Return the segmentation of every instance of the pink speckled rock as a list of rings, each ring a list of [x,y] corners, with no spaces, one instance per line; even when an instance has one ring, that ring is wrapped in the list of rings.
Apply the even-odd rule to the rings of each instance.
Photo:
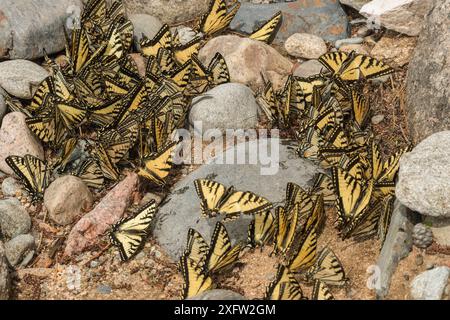
[[[80,219],[72,229],[68,237],[66,247],[64,253],[65,256],[72,256],[81,252],[86,248],[94,244],[100,236],[104,233],[116,222],[121,218],[132,198],[132,195],[136,188],[138,183],[138,177],[136,173],[131,173],[122,181],[117,185],[99,202],[95,208]]]
[[[0,131],[0,170],[11,175],[13,174],[13,170],[6,164],[5,159],[10,155],[24,156],[24,155],[29,154],[44,160],[44,151],[39,141],[29,129],[25,121],[26,116],[20,112],[7,113],[3,119]]]

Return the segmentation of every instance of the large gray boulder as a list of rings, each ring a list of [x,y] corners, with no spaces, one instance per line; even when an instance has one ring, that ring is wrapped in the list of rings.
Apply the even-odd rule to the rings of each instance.
[[[425,215],[436,217],[450,217],[450,147],[450,131],[442,131],[444,132],[435,133],[428,137],[415,147],[410,153],[406,153],[400,160],[399,177],[396,187],[396,196],[402,203],[411,209]]]
[[[407,77],[407,93],[406,97],[407,107],[407,116],[411,135],[415,142],[419,142],[432,133],[450,129],[450,59],[447,58],[450,51],[450,32],[449,28],[450,22],[450,0],[435,0],[433,9],[426,17],[424,26],[418,40],[414,55],[409,65]]]
[[[49,54],[63,50],[65,45],[64,29],[68,20],[79,12],[81,8],[81,0],[2,0],[0,6],[0,58],[21,59],[35,59],[43,56],[45,50]]]
[[[227,187],[234,185],[237,190],[248,190],[264,197],[276,205],[284,201],[286,184],[291,181],[305,187],[312,180],[317,168],[309,161],[298,158],[288,146],[281,144],[278,151],[272,149],[272,157],[279,157],[279,164],[275,163],[271,170],[263,171],[263,167],[269,168],[261,155],[255,164],[223,164],[223,158],[225,154],[219,154],[208,163],[201,166],[181,180],[173,188],[165,203],[159,208],[159,212],[155,218],[154,236],[159,243],[166,251],[171,258],[178,259],[185,247],[188,229],[193,228],[199,232],[209,241],[216,222],[220,218],[203,218],[201,214],[200,201],[195,190],[193,180],[200,178],[206,178],[214,180],[223,184]],[[245,155],[248,160],[250,155],[254,155],[259,152],[248,152],[259,146],[259,150],[264,150],[264,144],[268,144],[268,148],[276,147],[278,143],[277,139],[262,139],[243,142],[232,148],[228,149],[229,154]],[[248,225],[251,220],[251,216],[241,216],[240,218],[230,222],[226,222],[226,227],[233,241],[246,241]]]
[[[0,241],[0,300],[5,300],[9,299],[10,295],[11,287],[11,280],[9,267],[5,252],[4,246],[1,240]]]

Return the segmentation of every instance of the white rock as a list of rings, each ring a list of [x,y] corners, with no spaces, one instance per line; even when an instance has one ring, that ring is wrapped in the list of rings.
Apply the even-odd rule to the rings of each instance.
[[[403,204],[413,210],[425,215],[440,217],[450,217],[450,147],[450,131],[443,131],[430,136],[417,145],[411,152],[404,155],[400,161],[399,178],[396,187],[396,196]]]
[[[424,20],[424,16],[428,13],[432,6],[433,0],[373,0],[362,7],[360,11],[361,14],[367,17],[372,17],[376,22],[389,29],[412,36],[417,36],[421,30]]]
[[[163,25],[159,19],[153,16],[146,14],[130,14],[129,18],[133,25],[134,29],[134,33],[135,45],[139,48],[139,41],[144,34],[147,38],[151,39],[155,36]]]
[[[324,40],[322,38],[312,34],[302,33],[295,33],[288,38],[285,43],[285,48],[288,53],[293,56],[296,57],[308,59],[317,59],[323,54],[327,52],[327,47]]]
[[[448,282],[450,275],[450,268],[443,266],[441,266],[422,273],[413,279],[410,292],[412,297],[417,300],[439,300],[441,299]]]
[[[50,75],[44,68],[33,62],[26,60],[17,60],[4,61],[0,63],[0,86],[10,94],[16,97],[24,99],[30,99],[32,96],[34,91],[42,80],[43,80]]]

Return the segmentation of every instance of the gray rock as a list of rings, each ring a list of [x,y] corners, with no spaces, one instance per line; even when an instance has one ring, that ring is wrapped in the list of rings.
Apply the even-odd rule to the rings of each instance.
[[[163,25],[159,19],[153,16],[146,14],[132,14],[128,16],[134,27],[134,41],[136,46],[138,50],[140,49],[139,42],[143,35],[150,39],[151,39],[156,35]]]
[[[447,28],[450,24],[450,18],[448,14],[450,11],[450,0],[436,1],[433,10],[425,17],[425,24],[420,35],[411,61],[408,68],[407,79],[406,110],[410,133],[414,141],[417,143],[433,133],[445,130],[449,130],[450,126],[450,85],[450,59],[446,58],[450,49],[450,33]],[[427,64],[422,62],[427,60]]]
[[[245,300],[245,297],[240,294],[230,290],[220,289],[215,289],[211,290],[208,290],[196,296],[186,299],[187,300]]]
[[[198,17],[208,9],[209,0],[135,0],[124,0],[125,6],[129,14],[137,13],[142,14],[148,14],[157,17],[164,23],[173,24],[191,20]]]
[[[192,129],[196,121],[202,121],[202,130],[215,129],[223,130],[228,129],[246,129],[255,128],[258,122],[258,111],[259,107],[256,102],[253,91],[244,85],[235,83],[227,83],[218,86],[208,91],[202,96],[193,100],[191,109],[189,115],[189,122]]]
[[[2,22],[0,25],[0,58],[5,57],[12,59],[35,59],[43,56],[44,50],[49,54],[63,50],[65,45],[64,28],[68,21],[73,21],[71,17],[75,17],[78,10],[81,6],[81,0],[2,0],[1,4],[2,18]]]
[[[51,183],[45,191],[44,198],[44,204],[48,211],[50,219],[59,225],[67,225],[72,223],[90,209],[93,203],[93,197],[89,189],[80,178],[70,175],[66,175],[58,178]]]
[[[437,217],[450,217],[450,192],[450,161],[448,160],[450,156],[450,131],[445,131],[433,134],[417,145],[411,152],[404,155],[400,161],[399,178],[396,187],[396,196],[402,203],[411,209],[425,215]]]
[[[364,5],[370,2],[372,0],[339,0],[340,3],[355,9],[359,11],[363,6]]]
[[[442,246],[450,246],[450,218],[443,218],[431,217],[427,216],[424,220],[424,224],[428,225],[433,235],[433,240],[438,244]]]
[[[3,180],[1,188],[2,188],[2,193],[7,197],[15,196],[16,194],[16,192],[21,191],[23,188],[21,184],[15,179],[11,177],[8,177]]]
[[[448,282],[450,275],[450,268],[445,266],[441,266],[424,272],[414,278],[411,284],[411,288],[410,292],[412,297],[416,300],[438,300],[442,299],[443,294]]]
[[[96,289],[97,292],[103,294],[110,294],[112,293],[112,289],[111,286],[104,284],[99,284]]]
[[[322,38],[312,34],[302,33],[293,33],[285,42],[284,46],[286,50],[291,56],[300,58],[309,59],[317,59],[328,51],[326,44]]]
[[[193,183],[194,179],[203,178],[212,179],[223,184],[228,187],[232,185],[238,190],[248,190],[264,197],[276,205],[284,201],[286,184],[291,181],[305,187],[312,180],[317,169],[310,161],[299,159],[287,145],[277,143],[277,139],[261,139],[240,143],[226,152],[218,155],[209,162],[203,165],[178,182],[172,189],[164,205],[159,208],[159,213],[155,218],[154,237],[171,258],[175,260],[180,256],[185,246],[188,229],[191,227],[200,232],[208,242],[217,220],[221,218],[202,218],[200,208],[200,202]],[[255,164],[223,164],[223,157],[235,160],[249,159],[249,155],[255,156],[254,150],[259,144],[259,150],[269,150],[265,147],[275,148],[267,155],[274,158],[278,155],[279,163],[271,166],[272,170],[265,171],[270,167],[261,155]],[[246,241],[248,224],[251,220],[251,216],[242,216],[238,219],[225,223],[232,241]],[[238,157],[231,157],[229,156],[237,153]],[[276,146],[279,146],[279,151],[276,151]],[[240,163],[233,160],[232,163]]]
[[[364,42],[364,39],[361,37],[354,37],[352,38],[340,39],[335,42],[335,48],[339,49],[342,46],[352,44],[360,44]]]
[[[294,70],[293,75],[299,77],[303,77],[305,78],[314,75],[320,74],[321,72],[324,68],[322,64],[317,60],[309,60],[302,63]]]
[[[397,201],[395,201],[394,208],[389,229],[377,262],[378,270],[378,277],[375,282],[376,284],[375,288],[377,297],[378,299],[382,299],[388,295],[392,276],[396,269],[400,260],[407,257],[412,248],[412,230],[413,226],[411,214],[409,213],[407,208]]]
[[[8,260],[10,264],[14,267],[19,265],[23,267],[29,262],[34,254],[35,246],[35,242],[34,237],[30,234],[23,234],[15,237],[11,240],[5,243],[5,253]]]
[[[268,20],[278,11],[282,11],[284,18],[280,29],[274,42],[283,42],[291,35],[295,33],[310,33],[321,37],[327,41],[333,42],[339,39],[346,38],[350,35],[349,32],[347,16],[337,1],[330,0],[312,1],[304,1],[300,0],[295,2],[264,4],[264,5],[248,3],[242,3],[241,7],[230,25],[231,29],[250,34]]]
[[[8,300],[10,296],[11,288],[11,280],[9,267],[7,259],[6,259],[4,246],[2,241],[0,241],[0,300]]]
[[[177,28],[176,27],[176,31],[181,44],[185,44],[192,40],[197,36],[197,32],[191,28],[189,27],[181,26]]]
[[[37,64],[27,60],[12,60],[10,61],[5,61],[0,63],[0,86],[10,94],[13,96],[24,99],[30,99],[33,93],[32,89],[38,86],[42,80],[49,76],[49,73],[42,67]]]
[[[421,223],[419,223],[414,226],[412,235],[413,243],[416,247],[421,248],[426,248],[432,244],[433,240],[433,233],[431,229],[425,225]]]
[[[383,26],[388,29],[411,36],[417,36],[421,30],[424,23],[424,18],[430,10],[433,0],[389,0],[388,2],[384,0],[374,0],[366,4],[360,9],[360,14],[373,19],[376,24]],[[442,12],[446,12],[444,8]],[[435,3],[442,3],[439,1]]]
[[[0,229],[4,237],[10,239],[22,234],[29,232],[31,225],[31,219],[28,213],[24,208],[18,199],[14,198],[8,198],[10,199],[0,200]]]

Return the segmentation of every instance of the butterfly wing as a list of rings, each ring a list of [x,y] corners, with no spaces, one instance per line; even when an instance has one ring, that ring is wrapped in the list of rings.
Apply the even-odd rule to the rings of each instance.
[[[269,44],[273,41],[282,23],[282,15],[281,11],[279,11],[268,21],[250,35],[249,38],[252,39],[265,42]]]

